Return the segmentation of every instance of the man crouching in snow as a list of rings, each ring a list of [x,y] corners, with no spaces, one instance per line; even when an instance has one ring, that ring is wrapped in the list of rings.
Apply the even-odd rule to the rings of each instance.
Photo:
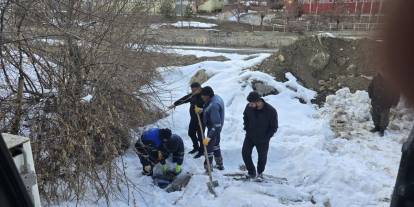
[[[178,174],[182,171],[181,166],[183,162],[184,156],[184,145],[182,139],[178,135],[172,134],[170,129],[165,129],[151,128],[153,129],[146,130],[141,137],[141,139],[136,142],[135,147],[137,151],[138,156],[143,167],[143,174],[146,175],[151,176],[153,172],[153,169],[156,164],[161,163],[162,174],[166,174],[168,169],[166,162],[166,159],[171,156],[172,162],[176,165],[173,173]]]
[[[210,164],[212,163],[214,157],[216,164],[215,168],[220,170],[224,170],[223,159],[221,154],[220,145],[220,135],[224,122],[225,109],[223,100],[217,95],[215,95],[213,89],[208,86],[202,89],[201,94],[202,98],[205,103],[204,110],[197,107],[195,109],[197,114],[203,112],[203,121],[208,130],[207,134],[207,138],[203,139],[203,144],[207,146],[208,159]],[[204,163],[205,170],[207,168],[207,159]]]
[[[269,143],[271,138],[277,130],[278,124],[277,111],[269,104],[264,101],[257,92],[251,92],[247,98],[248,103],[243,114],[244,124],[244,129],[246,132],[246,136],[243,144],[242,151],[242,156],[246,167],[248,171],[248,178],[256,178],[256,170],[251,157],[252,151],[255,146],[258,154],[258,164],[257,168],[258,178],[260,179],[264,178],[262,174],[265,169],[265,167],[267,160],[267,155],[269,147]]]

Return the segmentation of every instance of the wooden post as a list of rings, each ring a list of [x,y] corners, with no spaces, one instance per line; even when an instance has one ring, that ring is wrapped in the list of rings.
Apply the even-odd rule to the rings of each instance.
[[[362,20],[364,11],[363,8],[364,10],[365,1],[363,1],[361,6],[361,10],[360,23],[362,23]]]
[[[355,25],[356,19],[357,15],[356,17],[357,14],[358,0],[355,0],[355,4],[354,15],[354,22],[353,27],[355,31],[356,29]]]
[[[380,15],[382,14],[383,0],[380,0],[380,3],[379,8],[377,14],[377,22],[375,23],[379,24],[380,19]]]
[[[369,19],[368,24],[368,29],[369,31],[370,27],[372,15],[373,4],[374,0],[371,0],[370,9]]]
[[[309,0],[309,13],[311,16],[312,12],[312,0]]]

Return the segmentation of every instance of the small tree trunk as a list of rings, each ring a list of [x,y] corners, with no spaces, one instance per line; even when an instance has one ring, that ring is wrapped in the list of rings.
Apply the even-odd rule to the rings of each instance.
[[[20,69],[20,75],[18,81],[18,87],[16,99],[16,107],[15,114],[11,127],[11,129],[10,133],[13,134],[18,134],[20,127],[21,118],[22,114],[22,104],[23,94],[24,80],[23,72],[21,70],[23,69]]]

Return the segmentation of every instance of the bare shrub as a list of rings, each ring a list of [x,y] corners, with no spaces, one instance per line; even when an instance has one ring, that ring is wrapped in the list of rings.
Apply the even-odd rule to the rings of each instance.
[[[0,130],[25,135],[31,138],[41,194],[48,203],[58,203],[63,200],[82,200],[86,192],[92,191],[100,198],[104,198],[109,206],[110,197],[117,194],[116,186],[128,184],[124,170],[116,160],[129,146],[131,139],[131,130],[149,123],[162,116],[155,104],[157,100],[153,83],[158,77],[149,46],[154,44],[154,39],[150,34],[146,24],[148,17],[146,7],[138,1],[116,0],[85,1],[81,0],[65,1],[33,0],[1,1],[0,32]]]

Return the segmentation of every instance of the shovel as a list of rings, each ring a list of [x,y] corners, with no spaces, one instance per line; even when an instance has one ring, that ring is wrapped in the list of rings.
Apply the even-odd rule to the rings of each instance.
[[[211,166],[210,162],[208,158],[207,148],[206,145],[203,144],[204,152],[205,159],[207,164],[207,170],[209,178],[209,182],[207,184],[208,189],[210,193],[217,197],[217,195],[215,191],[214,192],[214,188],[218,186],[218,181],[214,180],[216,181],[213,180],[211,172]],[[204,134],[200,117],[198,113],[196,113],[198,119],[198,123],[200,130],[202,133],[202,138],[205,139],[205,135]]]

